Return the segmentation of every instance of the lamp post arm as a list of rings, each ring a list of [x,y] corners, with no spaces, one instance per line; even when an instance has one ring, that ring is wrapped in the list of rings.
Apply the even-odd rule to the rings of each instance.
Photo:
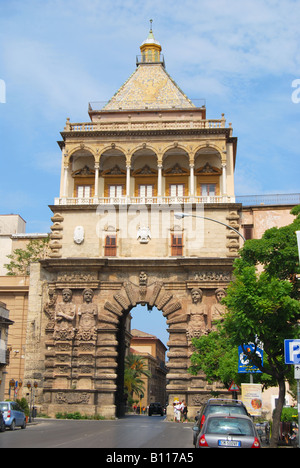
[[[204,219],[207,220],[220,224],[232,230],[238,234],[243,240],[245,242],[246,240],[244,236],[237,230],[231,226],[230,226],[227,224],[217,220],[210,218],[202,216],[190,214],[182,213],[175,213],[175,217],[180,218],[187,217],[187,216]]]
[[[245,243],[246,239],[245,238],[239,231],[225,223],[222,222],[211,218],[205,217],[202,218],[208,220],[209,220],[217,223],[227,227],[228,228],[232,230],[238,234],[243,240]],[[197,216],[191,215],[195,217]],[[197,217],[199,217],[198,215]]]

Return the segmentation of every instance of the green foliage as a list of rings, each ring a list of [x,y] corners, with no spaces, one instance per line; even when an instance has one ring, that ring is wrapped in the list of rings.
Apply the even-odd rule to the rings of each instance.
[[[59,412],[55,414],[56,419],[81,420],[103,420],[106,419],[102,416],[98,415],[93,416],[81,415],[81,413],[79,412],[70,413],[64,412],[65,413]]]
[[[30,412],[28,403],[27,399],[23,397],[22,399],[17,399],[16,401],[17,403],[24,412],[26,416],[29,416]]]
[[[287,407],[282,409],[281,420],[283,422],[298,422],[297,417],[298,419],[298,413],[297,408]]]
[[[125,359],[124,384],[125,392],[132,397],[134,393],[140,396],[144,391],[144,386],[145,384],[141,377],[151,377],[151,373],[147,368],[146,362],[142,356],[130,353]]]
[[[292,213],[297,217],[290,225],[280,228],[273,228],[266,231],[261,239],[247,240],[240,252],[240,258],[234,262],[234,281],[228,286],[227,295],[222,301],[228,310],[217,330],[209,335],[193,341],[195,351],[191,359],[192,365],[189,372],[196,373],[203,370],[209,381],[221,381],[226,388],[232,379],[238,383],[240,377],[237,373],[237,349],[239,345],[250,343],[263,343],[264,351],[264,358],[263,363],[254,351],[247,354],[252,364],[258,367],[263,374],[255,375],[255,379],[259,379],[265,386],[278,385],[279,389],[279,395],[278,404],[273,417],[274,437],[271,444],[276,444],[281,412],[284,402],[286,380],[293,382],[292,366],[284,365],[284,340],[300,338],[300,290],[296,275],[300,273],[297,240],[295,232],[300,230],[300,206],[293,208]]]
[[[30,273],[30,264],[38,261],[45,258],[48,250],[49,239],[49,235],[47,238],[39,239],[31,239],[27,245],[24,249],[15,249],[12,254],[7,256],[8,259],[10,259],[10,263],[4,265],[8,272],[6,276],[18,276],[16,275],[28,276]]]

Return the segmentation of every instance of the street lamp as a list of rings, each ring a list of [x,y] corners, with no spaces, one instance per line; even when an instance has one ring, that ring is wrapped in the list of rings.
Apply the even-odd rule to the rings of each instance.
[[[38,383],[35,381],[32,386],[31,382],[29,382],[27,383],[27,387],[30,393],[26,394],[29,395],[30,395],[30,405],[29,422],[32,422],[32,419],[34,419],[35,415],[34,398],[35,400],[35,391],[38,387]]]
[[[187,213],[181,213],[177,212],[179,213],[174,213],[175,218],[177,219],[181,219],[185,217],[194,217],[203,219],[215,222],[224,226],[232,230],[238,234],[243,240],[245,242],[246,240],[244,236],[237,230],[231,226],[227,224],[217,220],[210,218],[198,215],[195,215]]]

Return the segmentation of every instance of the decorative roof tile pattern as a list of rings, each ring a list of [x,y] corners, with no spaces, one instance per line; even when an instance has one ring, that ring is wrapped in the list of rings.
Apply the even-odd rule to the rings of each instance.
[[[171,109],[194,108],[195,106],[181,90],[167,72],[161,64],[140,64],[136,70],[117,92],[102,110],[118,110],[153,109],[157,110],[162,109]]]

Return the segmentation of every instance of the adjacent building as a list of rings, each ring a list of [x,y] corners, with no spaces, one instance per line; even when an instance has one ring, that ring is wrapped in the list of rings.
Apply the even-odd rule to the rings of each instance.
[[[10,352],[8,346],[8,332],[9,326],[13,325],[13,322],[9,318],[9,312],[6,307],[4,303],[0,302],[0,401],[4,400],[5,387],[7,371],[6,370],[9,363]]]
[[[140,402],[141,407],[147,408],[151,402],[159,402],[165,407],[167,400],[166,386],[167,384],[166,375],[167,377],[166,356],[167,347],[155,336],[139,330],[133,329],[131,332],[130,352],[137,354],[143,357],[145,362],[146,368],[151,372],[151,378],[141,376],[144,383],[144,389],[145,387],[144,395]]]
[[[125,408],[124,387],[124,359],[130,347],[130,311],[139,304],[160,310],[166,319],[169,333],[167,376],[162,358],[163,348],[158,346],[149,353],[149,366],[153,367],[158,382],[167,379],[166,391],[169,400],[186,400],[191,418],[212,391],[225,392],[218,384],[208,384],[204,375],[192,376],[188,371],[193,350],[192,339],[211,332],[213,320],[225,312],[218,300],[232,279],[233,263],[242,244],[240,234],[244,232],[245,237],[260,236],[265,228],[278,222],[278,213],[288,222],[288,209],[272,208],[272,215],[262,206],[244,208],[235,195],[234,175],[238,143],[231,124],[227,124],[223,113],[217,119],[207,119],[205,105],[188,98],[167,71],[161,45],[150,30],[148,37],[141,45],[134,72],[106,104],[91,102],[88,107],[90,121],[73,123],[68,117],[59,142],[62,155],[60,190],[50,208],[52,212],[49,251],[45,259],[31,265],[30,277],[0,278],[0,294],[13,312],[12,318],[20,328],[11,327],[16,336],[23,336],[15,350],[15,365],[11,362],[11,376],[38,384],[35,402],[39,409],[51,416],[59,412],[79,411],[85,414],[100,414],[109,418],[122,415]],[[149,383],[147,404],[153,397],[161,399]],[[7,241],[10,250],[14,239],[12,235]],[[142,337],[134,337],[140,340],[134,345],[141,348]],[[168,418],[173,418],[172,407]]]

